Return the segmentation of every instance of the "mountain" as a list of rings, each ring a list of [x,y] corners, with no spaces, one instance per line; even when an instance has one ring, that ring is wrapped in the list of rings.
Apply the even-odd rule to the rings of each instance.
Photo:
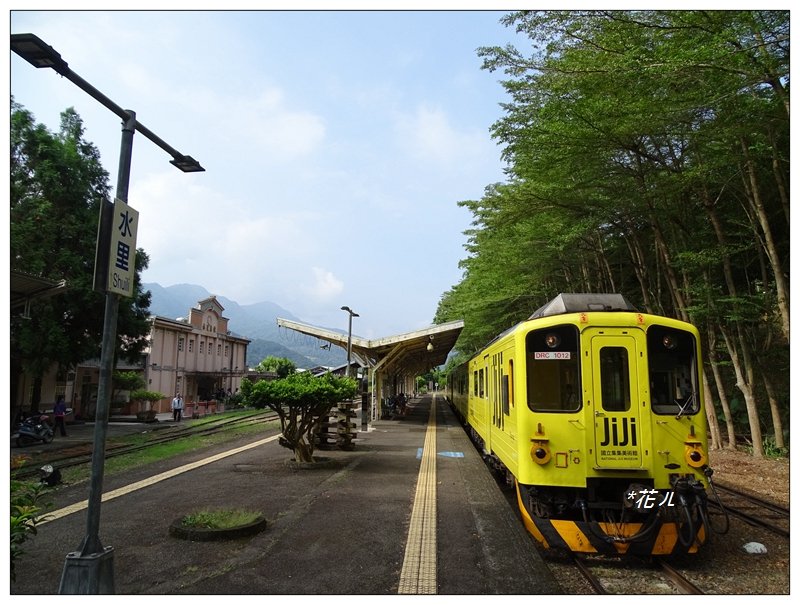
[[[290,358],[298,367],[308,368],[320,365],[335,366],[346,364],[346,351],[333,345],[329,350],[319,348],[323,343],[311,337],[304,336],[296,332],[277,327],[276,317],[297,321],[302,321],[287,310],[274,303],[266,301],[244,306],[223,296],[216,295],[217,299],[224,308],[223,315],[229,319],[229,327],[234,334],[251,340],[248,350],[247,359],[248,366],[253,367],[269,355]],[[213,295],[200,285],[180,284],[164,287],[157,283],[143,283],[143,289],[151,291],[150,314],[175,319],[187,316],[190,308],[195,307],[199,301]]]

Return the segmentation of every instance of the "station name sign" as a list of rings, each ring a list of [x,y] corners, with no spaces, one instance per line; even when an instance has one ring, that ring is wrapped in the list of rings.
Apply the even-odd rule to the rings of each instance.
[[[130,297],[134,297],[135,260],[139,213],[125,202],[115,198],[113,205],[103,202],[101,209],[95,268],[95,289]]]

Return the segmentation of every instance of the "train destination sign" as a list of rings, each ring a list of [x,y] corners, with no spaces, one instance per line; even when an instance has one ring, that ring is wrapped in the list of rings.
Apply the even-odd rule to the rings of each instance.
[[[562,352],[548,351],[538,351],[534,353],[534,360],[567,360],[571,359],[571,352],[567,351]]]

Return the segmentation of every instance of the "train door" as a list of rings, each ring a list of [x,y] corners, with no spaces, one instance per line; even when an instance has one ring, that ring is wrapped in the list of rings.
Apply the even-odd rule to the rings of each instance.
[[[638,363],[640,346],[632,330],[600,329],[590,329],[585,332],[591,343],[592,390],[594,417],[594,447],[596,468],[609,469],[636,469],[642,467],[640,408],[637,404],[640,382],[646,384],[647,377],[638,375],[640,364]]]

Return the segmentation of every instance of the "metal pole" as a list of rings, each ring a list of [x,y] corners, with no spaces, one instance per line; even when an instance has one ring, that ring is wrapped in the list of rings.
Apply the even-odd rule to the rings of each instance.
[[[349,319],[348,336],[347,359],[347,363],[345,375],[346,377],[350,377],[351,354],[352,346],[352,321],[353,315],[352,311],[349,311]]]
[[[89,492],[86,534],[78,550],[67,555],[58,594],[114,594],[113,547],[103,547],[99,535],[100,515],[106,444],[116,340],[119,298],[117,294],[107,291],[106,295],[97,404],[93,444],[91,478]],[[116,197],[127,203],[131,166],[133,139],[136,127],[135,112],[127,110],[127,120],[123,123]],[[101,241],[98,246],[109,244]]]

